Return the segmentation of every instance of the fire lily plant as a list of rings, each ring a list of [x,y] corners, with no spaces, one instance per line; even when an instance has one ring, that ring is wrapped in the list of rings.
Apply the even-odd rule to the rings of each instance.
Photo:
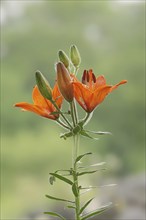
[[[91,152],[86,153],[78,156],[79,140],[80,135],[89,138],[93,138],[90,134],[92,133],[97,135],[110,134],[110,132],[99,132],[89,131],[85,129],[85,126],[91,118],[96,107],[104,100],[106,96],[121,85],[126,83],[128,81],[124,80],[115,85],[107,85],[104,76],[95,76],[92,69],[84,70],[81,83],[76,77],[81,61],[80,55],[77,48],[74,44],[70,49],[70,58],[66,55],[64,51],[60,50],[58,53],[59,60],[56,64],[56,80],[53,90],[49,83],[40,71],[36,71],[36,85],[33,89],[32,95],[33,105],[26,102],[15,103],[15,107],[20,107],[26,111],[30,111],[41,116],[55,121],[67,131],[65,133],[60,135],[60,137],[65,139],[73,137],[74,141],[72,160],[72,167],[67,170],[59,170],[50,173],[50,183],[52,186],[57,179],[58,179],[69,185],[74,196],[74,200],[70,200],[62,198],[55,197],[51,195],[46,195],[46,197],[50,199],[67,203],[67,208],[75,210],[75,220],[83,220],[88,219],[106,210],[110,207],[110,204],[101,207],[97,207],[97,209],[89,213],[85,212],[87,207],[92,201],[93,197],[83,204],[82,204],[80,196],[81,196],[81,191],[85,189],[92,189],[92,187],[81,186],[79,180],[81,176],[94,173],[98,171],[98,169],[91,170],[91,169],[86,170],[82,171],[80,164],[79,166],[80,161],[83,157],[91,154]],[[85,118],[79,119],[78,115],[77,106],[77,102],[85,111]],[[55,212],[48,211],[44,213],[58,218],[65,220],[65,217]],[[61,109],[64,98],[67,102],[69,107],[68,111],[64,113]],[[94,168],[100,164],[94,164]],[[66,178],[66,173],[70,177]]]

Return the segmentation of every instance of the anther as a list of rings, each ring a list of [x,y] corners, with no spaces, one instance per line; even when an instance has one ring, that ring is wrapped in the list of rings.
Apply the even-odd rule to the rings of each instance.
[[[86,85],[88,84],[90,79],[89,72],[90,71],[84,70],[82,78],[82,83]]]
[[[95,84],[96,82],[96,78],[93,72],[92,75],[92,79]]]
[[[86,77],[86,81],[89,82],[89,72],[87,71]]]
[[[82,78],[82,83],[85,83],[86,75],[87,71],[85,70],[84,70]]]

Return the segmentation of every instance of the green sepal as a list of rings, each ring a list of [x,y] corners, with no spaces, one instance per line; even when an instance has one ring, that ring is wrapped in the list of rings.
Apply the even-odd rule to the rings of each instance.
[[[63,176],[56,173],[50,173],[50,175],[51,175],[69,184],[72,185],[73,183],[71,180],[65,177],[63,177]]]
[[[64,140],[65,140],[70,137],[73,136],[73,132],[65,132],[67,133],[60,134],[60,138],[64,138]]]
[[[65,202],[74,203],[73,201],[68,200],[60,198],[54,197],[49,195],[45,195],[46,197],[53,200]]]
[[[63,216],[57,213],[53,212],[44,212],[44,214],[46,214],[57,217],[63,220],[66,220]]]
[[[76,158],[75,163],[75,164],[79,161],[85,156],[87,155],[91,155],[92,153],[91,152],[87,152],[87,153],[80,155]]]
[[[78,197],[79,194],[79,190],[76,184],[76,182],[74,182],[72,186],[72,191],[76,198],[77,197]]]
[[[92,174],[98,171],[99,170],[96,170],[92,171],[87,171],[79,173],[76,174],[79,176],[81,176],[87,174]]]
[[[98,209],[92,212],[88,213],[81,218],[81,220],[89,219],[89,218],[102,213],[103,212],[109,209],[109,205],[110,207],[112,203],[109,204],[105,206],[101,207]]]
[[[79,214],[81,214],[84,210],[91,202],[94,198],[93,198],[89,200],[82,206],[82,208],[80,210]]]

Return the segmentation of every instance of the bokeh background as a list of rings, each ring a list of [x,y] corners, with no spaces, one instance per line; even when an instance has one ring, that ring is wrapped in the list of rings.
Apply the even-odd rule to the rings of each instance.
[[[145,14],[144,1],[117,1],[31,1],[13,1],[1,0],[1,122],[2,132],[1,159],[2,183],[1,192],[2,210],[1,219],[53,219],[43,215],[44,211],[56,210],[64,215],[68,219],[72,219],[72,215],[62,204],[51,201],[43,196],[47,193],[56,196],[66,195],[70,199],[69,189],[64,187],[59,181],[53,186],[49,185],[48,177],[50,172],[58,169],[71,167],[72,139],[63,140],[58,137],[63,130],[52,121],[37,116],[28,112],[23,112],[13,107],[14,103],[22,101],[31,102],[31,93],[35,82],[34,73],[38,68],[49,80],[52,87],[55,79],[54,65],[57,60],[57,50],[62,49],[68,54],[70,45],[76,44],[81,54],[82,60],[78,76],[80,79],[84,69],[93,68],[95,75],[104,74],[109,84],[114,84],[123,79],[128,79],[128,84],[122,86],[112,93],[94,112],[93,120],[87,125],[87,129],[107,131],[111,131],[114,135],[101,137],[98,141],[94,141],[82,138],[80,144],[80,153],[91,151],[95,154],[83,162],[87,164],[106,161],[106,171],[95,174],[89,178],[82,178],[82,183],[100,186],[95,190],[83,196],[82,201],[94,194],[96,198],[87,212],[111,201],[115,205],[112,209],[94,219],[116,219],[127,220],[144,219],[144,205],[145,201],[144,194],[144,164],[145,160],[144,153],[144,68],[145,62],[144,58],[145,46],[144,42],[145,36]],[[100,187],[101,185],[116,183],[116,187]],[[80,108],[80,115],[85,115]]]

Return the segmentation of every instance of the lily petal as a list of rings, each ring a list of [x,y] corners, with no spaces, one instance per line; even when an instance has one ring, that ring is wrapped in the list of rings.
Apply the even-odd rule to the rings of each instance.
[[[101,86],[106,85],[106,81],[104,76],[102,74],[100,77],[99,75],[96,79],[96,87],[100,87]]]
[[[32,112],[37,114],[43,117],[49,118],[51,119],[55,119],[54,116],[55,115],[50,115],[51,111],[50,113],[48,110],[36,105],[31,104],[24,102],[20,102],[22,103],[17,103],[16,102],[15,107],[20,107],[24,110]]]
[[[52,104],[51,103],[50,101],[46,101],[48,100],[44,98],[41,94],[37,86],[38,85],[36,85],[33,90],[32,94],[32,98],[34,103],[34,105],[36,105],[40,106],[44,108],[48,108],[49,107],[50,108]]]
[[[111,92],[119,86],[123,84],[127,83],[127,80],[123,80],[121,81],[117,84],[111,87],[110,93]]]
[[[53,89],[52,94],[54,101],[56,101],[56,105],[57,104],[60,109],[63,101],[63,97],[60,92],[58,86],[56,82],[55,85]]]
[[[75,82],[73,83],[74,87],[74,94],[75,98],[77,101],[82,107],[86,112],[88,109],[88,103],[90,99],[91,101],[91,97],[93,93],[85,86],[87,85],[83,85],[83,84],[79,82]]]
[[[91,102],[90,103],[90,112],[94,110],[94,108],[100,104],[105,98],[109,93],[111,89],[111,86],[106,85],[104,86],[100,89],[97,89],[94,93],[93,100],[95,101]]]
[[[59,114],[53,114],[51,113],[56,112],[56,109],[52,103],[48,100],[42,96],[37,86],[37,85],[33,88],[32,97],[34,104],[30,104],[26,102],[22,102],[18,103],[15,104],[15,107],[20,107],[24,110],[32,112],[43,117],[50,118],[48,119],[56,120],[59,116]],[[58,89],[58,87],[56,83],[55,85],[52,94],[52,96],[54,100],[55,101],[59,108],[61,108],[62,101],[63,99]]]

